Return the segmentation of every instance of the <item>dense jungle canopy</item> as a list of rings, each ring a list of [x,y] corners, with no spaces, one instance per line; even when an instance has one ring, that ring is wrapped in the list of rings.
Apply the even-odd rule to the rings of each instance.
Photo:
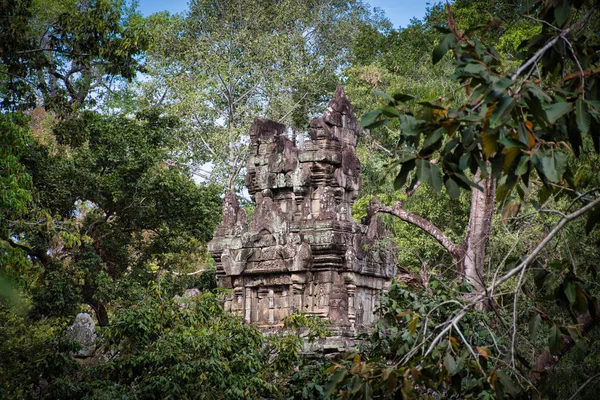
[[[456,0],[445,4],[431,3],[423,19],[413,19],[407,27],[395,29],[384,13],[359,0],[192,0],[183,14],[157,13],[143,18],[136,3],[118,0],[0,0],[0,399],[363,399],[502,399],[596,399],[600,386],[600,225],[600,2],[596,0]],[[298,313],[288,317],[286,334],[267,336],[221,308],[213,261],[205,248],[220,220],[223,194],[234,189],[249,214],[253,205],[243,186],[250,123],[258,115],[287,124],[292,139],[308,133],[310,120],[319,115],[341,82],[363,127],[358,148],[364,184],[352,214],[360,221],[370,207],[392,233],[398,249],[399,274],[381,304],[380,321],[353,352],[331,360],[303,357],[302,342],[328,334],[325,323]],[[65,334],[79,312],[92,313],[98,328],[96,353],[83,361],[75,356],[81,347]],[[202,292],[183,306],[180,297],[190,287]]]

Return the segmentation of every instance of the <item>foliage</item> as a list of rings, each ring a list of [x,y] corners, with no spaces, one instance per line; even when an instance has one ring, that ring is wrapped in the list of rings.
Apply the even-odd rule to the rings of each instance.
[[[54,125],[51,131],[42,134],[53,139],[43,141],[39,135],[29,145],[29,150],[20,160],[33,180],[32,206],[19,214],[14,211],[5,228],[12,247],[25,252],[36,267],[29,275],[20,276],[30,283],[37,311],[42,315],[67,315],[75,313],[83,301],[93,307],[99,315],[101,324],[107,323],[105,304],[118,296],[113,287],[121,277],[131,274],[146,283],[158,269],[188,273],[208,264],[204,247],[220,217],[217,212],[220,202],[216,187],[208,185],[198,186],[191,180],[185,167],[170,160],[177,160],[177,141],[173,132],[177,124],[176,119],[160,117],[157,111],[137,114],[138,120],[120,116],[107,117],[86,111],[77,116]]]
[[[563,385],[555,385],[556,379],[546,381],[544,386],[533,387],[524,370],[512,368],[510,357],[510,333],[506,328],[512,323],[510,314],[494,312],[469,311],[444,338],[432,348],[426,347],[437,326],[453,315],[461,304],[457,300],[467,289],[456,283],[440,280],[430,281],[420,294],[395,282],[388,294],[382,298],[381,311],[383,316],[376,326],[373,333],[365,336],[363,344],[355,353],[329,367],[325,372],[330,374],[327,386],[328,392],[335,398],[396,398],[449,397],[485,399],[498,398],[539,398],[539,392],[550,385],[555,391]],[[538,341],[538,332],[551,333],[555,329],[538,322],[524,322],[533,341]],[[572,330],[578,344],[573,356],[588,363],[592,370],[597,369],[597,364],[583,355],[587,346]],[[519,312],[531,314],[532,305],[523,307]],[[561,288],[565,288],[562,277],[556,278]],[[564,297],[560,290],[551,299]],[[524,364],[537,361],[521,359]],[[551,335],[550,346],[556,340]]]
[[[446,398],[454,396],[466,399],[488,399],[508,393],[516,394],[518,390],[510,376],[511,372],[506,368],[506,361],[494,350],[502,345],[491,329],[497,324],[492,315],[472,311],[453,332],[430,352],[417,355],[415,348],[430,335],[431,329],[444,320],[455,306],[453,298],[465,290],[458,285],[440,280],[430,282],[424,293],[416,293],[394,282],[388,294],[382,297],[381,310],[383,316],[372,334],[367,335],[362,348],[342,362],[334,364],[329,370],[332,374],[328,387],[329,393],[335,393],[335,398],[391,398],[416,399],[424,396]]]
[[[1,76],[0,157],[0,398],[304,398],[567,398],[598,371],[597,234],[598,206],[586,221],[575,219],[563,227],[564,218],[578,207],[598,201],[599,146],[598,1],[454,1],[450,14],[439,4],[429,8],[426,17],[396,31],[381,13],[358,1],[193,1],[185,15],[157,14],[144,20],[131,4],[118,1],[19,0],[0,3]],[[247,128],[257,114],[287,123],[292,138],[302,135],[339,80],[345,81],[347,93],[366,128],[359,147],[365,185],[352,213],[360,220],[375,194],[385,203],[398,202],[434,223],[453,243],[468,234],[468,194],[477,170],[500,183],[483,277],[490,282],[487,294],[476,294],[467,281],[446,279],[453,268],[451,257],[419,230],[386,216],[382,218],[400,248],[399,263],[420,276],[407,288],[396,282],[381,303],[381,321],[346,360],[313,360],[303,355],[306,344],[328,334],[324,321],[297,312],[285,319],[285,332],[266,337],[221,308],[213,263],[204,248],[218,222],[222,186],[235,186],[244,163]],[[65,329],[76,312],[94,310],[99,321],[99,350],[91,360],[75,362],[76,344],[65,340]],[[592,399],[599,385],[591,381],[582,393]],[[178,297],[188,288],[200,288],[200,297]],[[220,186],[192,181],[193,173]],[[411,195],[418,182],[428,183]]]
[[[43,391],[45,384],[54,379],[73,373],[77,370],[77,362],[71,357],[70,352],[77,350],[77,344],[69,341],[64,335],[64,322],[53,320],[40,320],[36,318],[32,319],[26,313],[28,307],[17,309],[8,307],[4,304],[0,304],[0,320],[2,324],[0,331],[0,346],[3,356],[0,360],[0,399],[22,399],[31,398]]]
[[[172,16],[160,14],[150,17],[152,36],[160,40],[153,41],[148,52],[148,80],[140,83],[141,101],[151,106],[162,105],[171,113],[181,118],[188,134],[189,149],[198,165],[196,172],[204,179],[210,179],[229,188],[239,185],[238,178],[247,156],[248,130],[254,118],[259,115],[285,123],[292,129],[291,136],[305,134],[310,118],[323,106],[339,80],[338,73],[347,63],[347,57],[358,26],[376,24],[360,1],[238,1],[199,0],[191,3],[188,14]],[[210,170],[199,166],[210,162]]]
[[[3,97],[1,107],[7,110],[31,108],[42,101],[47,110],[53,110],[62,115],[70,115],[89,100],[90,93],[113,77],[118,75],[130,80],[143,67],[138,57],[147,44],[141,17],[130,10],[120,1],[96,0],[92,1],[60,0],[46,1],[32,0],[2,1],[0,8],[0,23],[3,28],[0,32],[0,40],[3,44],[0,72],[4,77],[0,89]]]
[[[0,262],[0,277],[6,275],[16,277],[30,267],[30,263],[22,249],[14,246],[14,239],[11,234],[8,221],[26,213],[27,208],[32,200],[31,189],[31,176],[27,174],[23,165],[20,161],[21,156],[25,153],[27,144],[30,138],[27,126],[27,119],[21,114],[0,114],[0,130],[2,134],[0,138]]]
[[[108,346],[120,355],[105,363],[96,365],[90,372],[95,378],[94,386],[84,384],[80,387],[91,394],[98,393],[95,387],[103,379],[114,395],[127,395],[136,398],[170,398],[189,397],[228,398],[256,398],[260,395],[274,392],[275,388],[266,381],[264,376],[257,374],[264,362],[264,355],[262,351],[263,336],[255,329],[242,324],[240,319],[223,312],[216,296],[206,293],[197,298],[161,301],[156,298],[148,298],[138,306],[122,310],[115,315],[113,323],[105,334]]]
[[[9,319],[0,339],[9,355],[16,351],[23,351],[28,355],[34,351],[43,352],[54,351],[52,356],[42,353],[44,365],[34,367],[19,364],[14,370],[4,369],[6,379],[2,387],[4,394],[18,398],[27,396],[28,384],[39,385],[39,375],[23,378],[23,374],[37,371],[45,381],[45,386],[38,388],[40,395],[52,398],[108,399],[125,396],[136,399],[171,398],[222,398],[227,399],[277,397],[288,396],[294,390],[304,390],[301,386],[285,387],[289,375],[305,365],[299,356],[303,341],[300,332],[306,329],[310,340],[325,334],[323,322],[298,313],[289,317],[286,322],[290,329],[288,334],[266,338],[254,327],[243,324],[242,319],[224,311],[219,300],[219,294],[205,292],[196,297],[166,297],[169,291],[164,285],[155,285],[143,292],[134,304],[127,304],[115,309],[110,326],[100,329],[100,349],[96,352],[103,355],[90,364],[76,364],[69,353],[76,347],[68,347],[66,342],[59,347],[58,343],[51,345],[54,335],[60,338],[61,328],[39,325],[40,335],[25,336],[8,346],[8,340],[20,334],[12,328],[13,321]],[[59,369],[52,362],[63,361]],[[47,372],[47,368],[55,367],[53,373]]]
[[[337,390],[340,397],[388,395],[400,390],[408,398],[413,387],[449,394],[441,382],[456,383],[453,378],[440,378],[440,363],[451,376],[460,370],[457,354],[439,357],[440,346],[452,347],[454,332],[461,334],[455,346],[462,349],[465,365],[477,363],[468,376],[482,383],[472,395],[503,395],[535,397],[545,370],[551,368],[573,346],[583,346],[585,336],[598,319],[594,269],[584,268],[592,244],[568,240],[549,249],[543,249],[560,228],[580,214],[572,212],[575,204],[582,204],[582,212],[597,204],[597,182],[581,179],[593,163],[588,163],[588,152],[592,146],[599,152],[594,123],[598,123],[597,96],[596,5],[582,2],[523,2],[522,11],[531,13],[525,24],[513,12],[509,20],[514,26],[504,31],[494,17],[484,25],[463,31],[454,17],[474,15],[481,22],[480,14],[468,11],[484,6],[477,2],[466,4],[458,1],[455,11],[448,9],[448,27],[439,29],[443,34],[432,53],[433,64],[447,61],[446,53],[452,49],[454,73],[449,77],[465,88],[467,97],[449,96],[417,102],[422,107],[415,109],[415,97],[402,93],[388,94],[376,91],[384,106],[365,115],[360,123],[367,128],[400,125],[399,142],[407,150],[393,153],[396,190],[408,185],[408,193],[420,182],[425,183],[435,192],[445,191],[452,199],[461,196],[460,188],[482,190],[471,177],[477,173],[498,181],[497,199],[503,214],[496,221],[513,221],[513,225],[502,228],[513,243],[507,253],[499,251],[492,268],[485,273],[492,283],[470,301],[472,295],[452,295],[448,297],[448,313],[431,325],[429,337],[409,312],[404,331],[405,358],[394,358],[392,347],[378,354],[382,359],[366,360],[357,355],[352,365],[333,367],[330,389]],[[519,34],[525,39],[518,49],[524,49],[522,65],[514,64],[512,55],[499,53],[490,43],[504,46],[505,51]],[[490,301],[486,309],[494,310],[495,319],[473,323],[471,309],[480,303]],[[593,232],[598,212],[591,212],[587,223],[573,222],[568,231]],[[487,326],[496,350],[490,353],[491,342],[483,343],[471,334],[477,325]],[[453,389],[462,397],[468,397],[471,381],[467,380],[467,387],[460,385]],[[502,286],[509,286],[509,293],[488,297]],[[533,334],[531,343],[520,338],[523,329]],[[421,342],[409,342],[410,333],[423,334]],[[496,367],[490,370],[482,358],[495,358]],[[402,369],[403,383],[391,374],[395,368]],[[509,2],[492,2],[499,9],[515,6]],[[377,346],[386,346],[388,336],[374,339]],[[542,223],[532,224],[531,215],[538,215]],[[541,325],[544,329],[541,344],[537,335]],[[503,32],[511,32],[504,42],[501,37]],[[523,258],[512,254],[530,254]],[[519,210],[531,212],[520,216]],[[525,275],[527,268],[534,273]],[[525,225],[532,231],[525,233]]]
[[[591,135],[597,151],[600,151],[595,133],[598,116],[596,93],[596,73],[583,80],[584,70],[577,71],[563,79],[570,72],[564,69],[573,67],[565,61],[566,52],[584,68],[593,70],[598,58],[587,39],[593,28],[579,32],[593,13],[594,8],[582,11],[583,15],[564,31],[563,36],[574,29],[578,35],[574,45],[552,30],[535,36],[522,44],[527,50],[528,60],[517,70],[510,73],[502,63],[501,57],[493,47],[487,47],[477,38],[472,39],[456,30],[455,24],[441,30],[445,33],[433,52],[433,63],[438,63],[451,48],[455,53],[455,71],[452,78],[467,88],[469,99],[463,104],[453,107],[449,104],[420,103],[427,111],[417,117],[399,105],[412,98],[398,93],[391,96],[383,95],[389,105],[364,115],[361,125],[368,127],[384,125],[393,119],[399,119],[402,133],[401,140],[416,147],[419,151],[396,162],[401,168],[394,186],[403,187],[410,171],[415,170],[419,181],[427,182],[439,193],[444,185],[451,198],[459,196],[459,186],[468,189],[475,184],[464,174],[468,170],[474,172],[478,170],[500,179],[500,191],[502,199],[520,182],[528,185],[531,174],[535,171],[548,189],[563,180],[573,187],[572,172],[566,162],[563,143],[570,142],[575,154],[579,156],[583,135]],[[563,27],[566,20],[554,21],[562,15],[540,6],[539,12],[545,15],[554,15],[549,22]],[[537,70],[536,83],[528,78],[535,72],[538,60],[542,63]],[[519,79],[523,73],[527,73],[524,79]],[[440,162],[431,163],[434,158]],[[583,5],[579,4],[574,13]]]
[[[303,389],[306,383],[302,376],[305,368],[312,368],[312,360],[306,359],[307,346],[311,346],[317,339],[323,339],[332,333],[327,329],[328,321],[313,315],[309,315],[296,311],[283,319],[283,331],[265,334],[266,341],[264,350],[268,360],[268,367],[273,373],[272,379],[282,387],[280,396],[287,397],[294,394]],[[314,384],[311,389],[319,391],[319,385]]]

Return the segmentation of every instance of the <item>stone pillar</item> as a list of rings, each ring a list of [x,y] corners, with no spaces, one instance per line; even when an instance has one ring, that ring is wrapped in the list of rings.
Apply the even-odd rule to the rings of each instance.
[[[249,323],[252,322],[252,292],[252,288],[248,287],[245,291],[244,308],[244,318],[245,322]]]
[[[274,292],[272,289],[268,291],[268,323],[270,324],[274,324],[274,313],[275,305]]]
[[[347,284],[346,287],[348,295],[348,319],[350,324],[354,329],[355,323],[356,314],[355,303],[355,296],[356,286],[352,284]]]

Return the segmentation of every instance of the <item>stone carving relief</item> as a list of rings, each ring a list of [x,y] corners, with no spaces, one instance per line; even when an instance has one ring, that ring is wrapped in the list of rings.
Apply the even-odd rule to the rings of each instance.
[[[304,140],[300,149],[285,134],[285,125],[257,117],[250,130],[250,149],[245,184],[256,205],[253,216],[249,220],[232,192],[225,196],[223,207],[223,222],[218,226],[208,248],[216,262],[219,287],[231,289],[231,295],[225,298],[225,308],[260,326],[277,326],[284,317],[297,310],[327,318],[336,326],[349,327],[373,323],[376,296],[387,287],[396,270],[394,250],[391,246],[381,245],[382,229],[371,230],[354,220],[350,211],[361,187],[360,162],[356,154],[359,131],[352,107],[340,85],[322,117],[311,121],[310,139]]]

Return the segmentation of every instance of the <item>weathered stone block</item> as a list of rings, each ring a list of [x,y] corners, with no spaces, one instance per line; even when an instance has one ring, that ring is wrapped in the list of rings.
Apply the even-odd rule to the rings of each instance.
[[[67,330],[67,337],[77,342],[81,345],[81,349],[74,355],[77,357],[91,357],[95,353],[97,337],[96,332],[96,327],[93,319],[89,313],[79,313],[76,317],[75,321]]]

